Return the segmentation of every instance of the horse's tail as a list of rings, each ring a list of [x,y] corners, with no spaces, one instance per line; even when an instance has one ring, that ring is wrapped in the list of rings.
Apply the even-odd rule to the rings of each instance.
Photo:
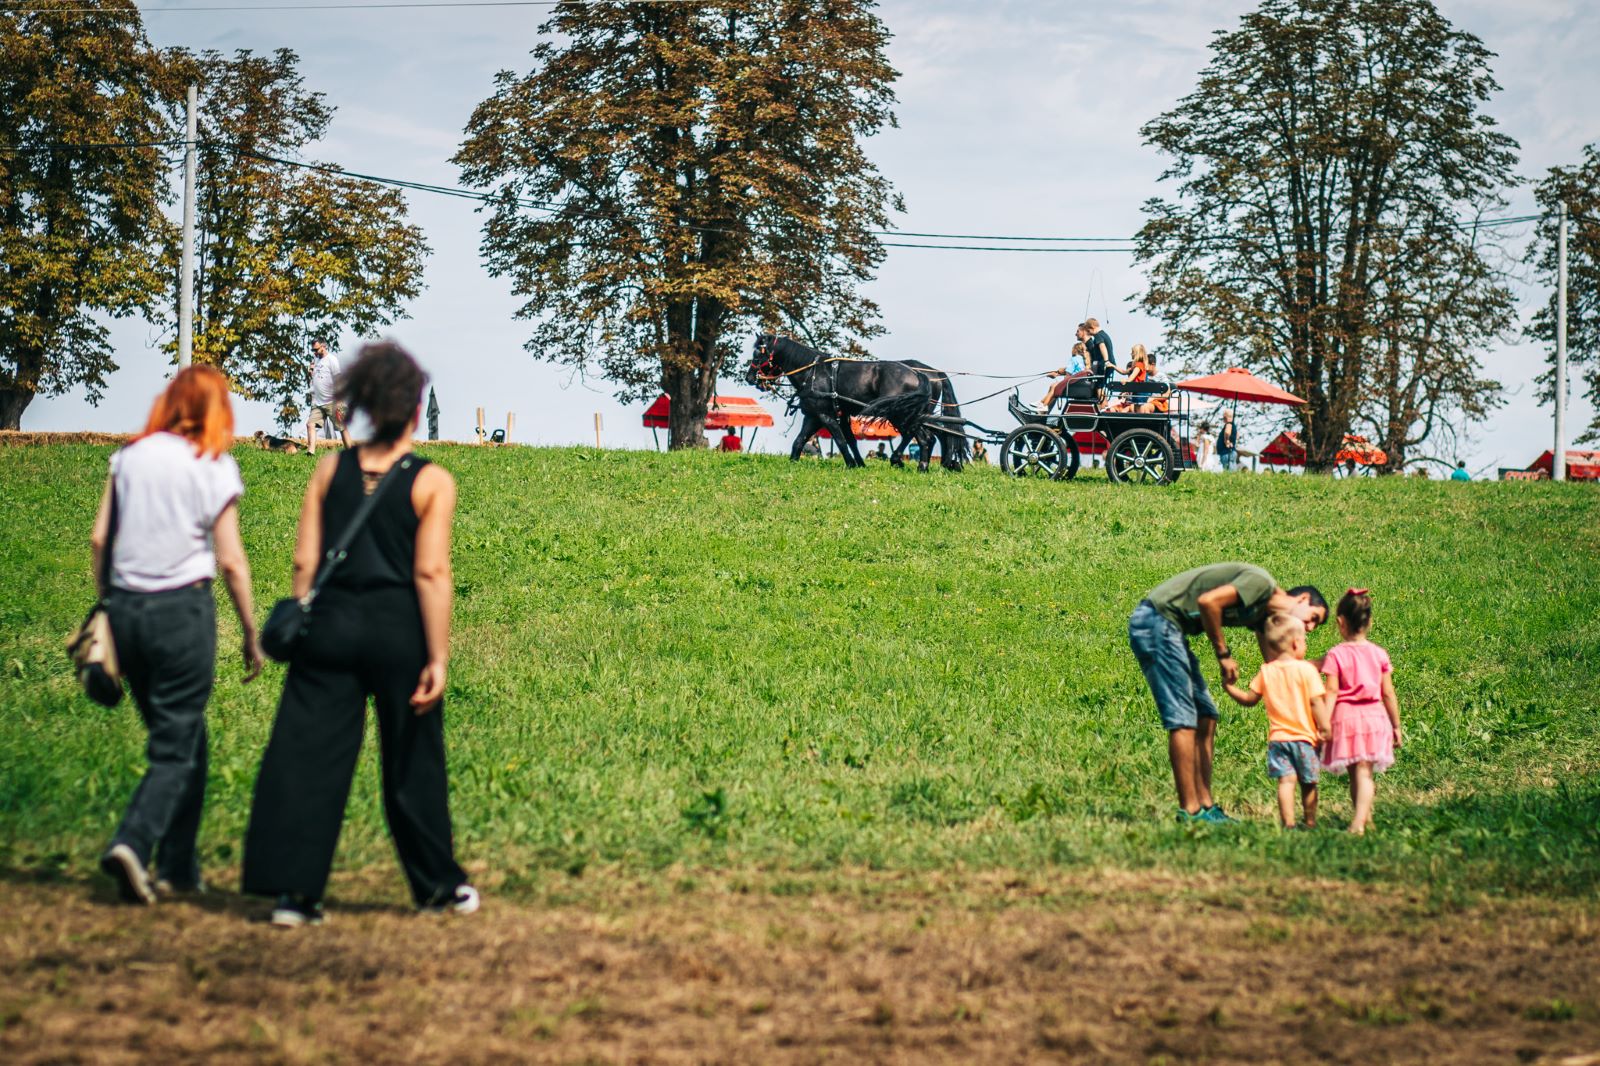
[[[890,422],[905,436],[914,437],[920,434],[935,395],[935,387],[927,375],[917,372],[920,387],[916,390],[878,399],[865,407],[858,416],[864,419],[881,419]]]
[[[941,464],[947,468],[958,469],[970,459],[970,449],[958,399],[948,374],[939,371],[938,377],[939,391],[938,397],[944,421],[939,424],[944,428],[937,429],[941,439]]]

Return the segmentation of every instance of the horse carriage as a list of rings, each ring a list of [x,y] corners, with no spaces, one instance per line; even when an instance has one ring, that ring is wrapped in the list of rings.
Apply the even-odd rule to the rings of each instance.
[[[968,443],[977,439],[999,449],[1001,468],[1014,475],[1069,480],[1080,470],[1083,450],[1105,451],[1108,476],[1114,481],[1171,484],[1193,457],[1187,441],[1189,414],[1187,395],[1164,383],[1110,382],[1100,376],[1082,375],[1069,379],[1060,409],[1043,412],[1023,405],[1013,393],[1007,406],[1020,425],[1008,433],[988,429],[963,416],[948,374],[919,362],[855,360],[827,356],[785,337],[758,335],[746,378],[748,383],[772,392],[787,384],[805,419],[790,456],[797,459],[804,442],[819,429],[826,428],[839,443],[847,465],[863,465],[850,427],[850,417],[881,418],[893,424],[903,436],[892,457],[897,464],[909,441],[921,442],[919,467],[925,470],[935,440],[944,466],[958,470],[968,456]]]
[[[1007,407],[1020,425],[999,441],[1001,467],[1010,474],[1063,480],[1073,478],[1081,465],[1083,452],[1104,453],[1107,476],[1114,482],[1171,484],[1185,467],[1194,465],[1193,449],[1189,442],[1190,396],[1163,382],[1111,382],[1091,374],[1070,379],[1062,404],[1046,413],[1024,405],[1012,394]]]

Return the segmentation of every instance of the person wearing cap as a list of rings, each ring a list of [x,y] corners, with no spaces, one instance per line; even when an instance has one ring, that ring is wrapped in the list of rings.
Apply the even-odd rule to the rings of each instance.
[[[1281,613],[1298,618],[1309,632],[1327,619],[1327,603],[1317,587],[1304,585],[1284,590],[1266,569],[1243,562],[1223,562],[1189,569],[1158,585],[1143,598],[1130,617],[1128,631],[1130,646],[1146,679],[1168,738],[1169,759],[1179,803],[1177,817],[1180,822],[1230,823],[1235,821],[1215,802],[1211,792],[1213,749],[1219,714],[1187,638],[1204,633],[1211,643],[1223,683],[1236,684],[1240,672],[1223,630],[1234,626],[1259,632],[1269,615]]]

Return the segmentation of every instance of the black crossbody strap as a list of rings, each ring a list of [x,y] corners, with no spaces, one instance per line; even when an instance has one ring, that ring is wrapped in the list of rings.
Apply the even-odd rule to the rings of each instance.
[[[407,455],[392,465],[369,496],[365,498],[336,544],[326,552],[325,561],[310,591],[303,602],[308,604],[315,599],[339,563],[345,559],[352,543],[375,509],[385,492],[396,479],[397,472],[410,469],[415,461],[413,456]]]

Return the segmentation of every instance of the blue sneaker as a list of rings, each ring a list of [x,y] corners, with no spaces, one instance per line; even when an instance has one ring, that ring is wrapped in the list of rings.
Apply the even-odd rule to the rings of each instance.
[[[1179,824],[1184,824],[1203,823],[1205,820],[1202,812],[1189,813],[1180,807],[1176,813],[1176,819]]]
[[[1239,824],[1239,820],[1228,815],[1220,805],[1214,805],[1203,809],[1193,818],[1212,824],[1224,825]]]

